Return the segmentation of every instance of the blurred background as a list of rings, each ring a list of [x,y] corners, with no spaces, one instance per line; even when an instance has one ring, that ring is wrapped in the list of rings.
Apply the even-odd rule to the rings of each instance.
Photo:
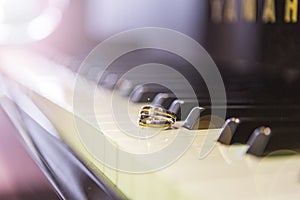
[[[188,35],[200,43],[209,53],[217,64],[222,74],[228,94],[238,93],[239,98],[248,98],[266,102],[277,101],[284,103],[294,103],[299,101],[299,95],[294,93],[299,89],[300,35],[298,23],[292,24],[283,23],[284,1],[276,0],[276,13],[277,21],[273,24],[265,24],[261,22],[261,13],[263,6],[263,1],[259,1],[257,8],[257,22],[247,22],[240,20],[242,0],[236,0],[237,21],[213,23],[210,18],[211,14],[209,0],[109,0],[0,0],[0,51],[4,52],[6,48],[17,48],[36,51],[44,56],[60,63],[74,71],[78,69],[81,61],[97,44],[112,35],[128,29],[143,27],[161,27],[173,29]],[[57,199],[55,193],[46,179],[26,151],[13,126],[7,118],[4,112],[0,109],[0,199]],[[193,76],[186,68],[189,64],[172,54],[155,50],[146,50],[142,52],[137,51],[127,55],[114,63],[110,67],[124,72],[134,65],[149,62],[157,62],[173,66],[177,69],[181,69],[186,76]],[[197,92],[198,79],[193,84]]]

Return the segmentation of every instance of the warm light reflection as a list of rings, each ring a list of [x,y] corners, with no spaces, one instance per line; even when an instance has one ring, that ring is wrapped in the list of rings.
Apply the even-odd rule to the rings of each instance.
[[[25,23],[39,16],[40,12],[44,9],[45,9],[47,5],[47,1],[45,0],[26,0],[26,4],[23,0],[2,0],[1,7],[2,12],[3,10],[3,22],[1,23],[10,24],[20,24]]]
[[[30,42],[43,39],[50,35],[55,29],[60,22],[62,17],[63,11],[69,3],[69,0],[27,0],[25,4],[23,0],[0,0],[0,44],[18,44]]]
[[[32,20],[29,24],[28,29],[28,33],[31,38],[35,40],[40,40],[46,37],[53,32],[56,27],[59,23],[61,19],[62,15],[61,11],[58,9],[54,7],[49,7],[38,17]]]

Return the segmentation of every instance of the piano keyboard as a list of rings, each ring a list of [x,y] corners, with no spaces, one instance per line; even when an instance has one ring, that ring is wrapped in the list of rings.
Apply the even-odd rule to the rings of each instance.
[[[242,199],[300,199],[300,155],[294,152],[300,147],[299,141],[299,124],[297,120],[288,120],[289,127],[282,129],[285,124],[285,119],[279,120],[266,124],[269,120],[264,118],[259,122],[240,116],[228,120],[223,127],[213,129],[185,128],[185,124],[194,117],[184,115],[181,121],[176,122],[174,129],[164,130],[158,133],[138,126],[137,119],[139,110],[144,103],[130,101],[127,95],[120,95],[116,92],[99,86],[83,77],[76,79],[76,75],[64,67],[43,57],[29,51],[4,50],[1,55],[1,72],[18,83],[22,89],[44,113],[53,124],[58,131],[62,140],[67,144],[94,173],[106,176],[113,186],[122,192],[129,199]],[[196,137],[192,143],[181,156],[161,169],[143,173],[137,173],[125,172],[118,168],[123,164],[119,155],[120,151],[136,154],[148,154],[160,151],[172,144],[180,131],[179,141],[184,141],[192,135]],[[74,87],[75,81],[81,81],[80,96],[81,110],[75,110],[73,105]],[[120,115],[129,115],[129,123],[121,121],[116,125],[115,119],[122,119],[122,116],[113,116],[119,109],[111,106],[112,99],[115,105],[126,106],[128,113],[116,113]],[[86,99],[86,94],[90,92],[95,93],[94,111],[84,110]],[[211,152],[205,157],[199,157],[207,138],[215,145]],[[274,154],[273,150],[288,149],[288,144],[292,145],[290,151],[294,154],[287,156],[265,156],[269,153]],[[109,154],[105,154],[112,143],[119,150]],[[113,162],[118,169],[111,168],[103,163]],[[105,156],[101,162],[97,157],[98,154],[104,152]],[[123,131],[142,134],[137,136],[124,134]],[[244,107],[229,107],[229,109],[242,111]],[[78,134],[78,130],[84,130],[84,138]],[[137,164],[136,160],[129,160],[128,163]],[[147,165],[152,166],[152,163],[143,163],[148,170]],[[247,106],[245,113],[252,113]],[[267,117],[273,114],[265,112]],[[274,138],[268,136],[274,132]],[[86,148],[87,142],[90,148]],[[289,143],[283,145],[284,141]],[[238,146],[233,143],[240,143]]]

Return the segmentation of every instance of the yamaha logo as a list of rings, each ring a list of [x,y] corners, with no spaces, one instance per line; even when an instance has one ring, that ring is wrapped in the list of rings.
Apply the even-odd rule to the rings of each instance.
[[[298,0],[282,0],[278,1],[272,0],[243,0],[239,1],[235,0],[210,0],[211,18],[214,23],[219,23],[223,22],[230,23],[234,23],[240,21],[250,22],[254,23],[257,22],[270,23],[274,23],[282,19],[286,23],[296,23],[298,20]],[[281,1],[284,7],[283,10],[283,16],[279,19],[277,11],[281,9]]]

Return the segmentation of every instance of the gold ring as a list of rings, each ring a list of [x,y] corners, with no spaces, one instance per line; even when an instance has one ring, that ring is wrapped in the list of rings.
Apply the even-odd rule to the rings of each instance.
[[[147,105],[142,107],[139,113],[139,124],[140,126],[158,128],[168,128],[173,124],[175,123],[176,119],[176,118],[175,114],[169,111],[164,108],[156,106]]]

